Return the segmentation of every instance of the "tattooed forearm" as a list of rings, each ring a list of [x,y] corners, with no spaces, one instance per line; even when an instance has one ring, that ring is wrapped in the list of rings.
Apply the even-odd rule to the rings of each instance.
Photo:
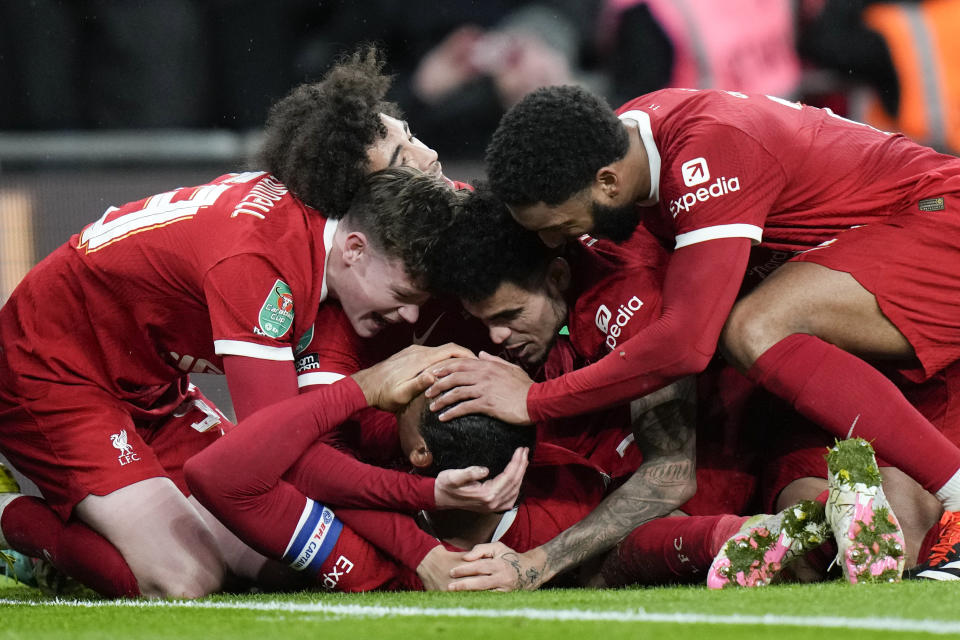
[[[673,395],[645,407],[641,414],[634,413],[634,430],[636,439],[644,454],[644,462],[629,480],[611,494],[584,520],[557,536],[541,547],[547,557],[540,578],[545,581],[564,570],[614,546],[636,527],[650,520],[667,515],[691,497],[696,490],[695,469],[695,432],[693,403],[689,387],[673,389]]]
[[[652,488],[658,486],[665,492],[668,487],[680,485],[686,486],[690,479],[693,464],[686,460],[682,459],[677,461],[655,461],[648,465],[641,466],[636,472],[635,477],[639,477]]]
[[[638,526],[653,519],[667,515],[690,497],[695,486],[693,461],[679,458],[671,460],[657,460],[644,463],[626,483],[608,496],[589,516],[573,527],[563,532],[543,546],[546,557],[544,572],[549,578],[570,567],[575,566],[596,554],[611,548]]]
[[[645,459],[685,451],[692,451],[695,436],[696,416],[696,403],[694,383],[691,377],[676,382],[662,390],[631,403],[631,415],[636,442],[643,452]]]

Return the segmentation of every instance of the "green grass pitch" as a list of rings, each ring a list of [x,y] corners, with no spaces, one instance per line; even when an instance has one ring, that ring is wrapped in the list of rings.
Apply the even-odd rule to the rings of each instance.
[[[840,581],[814,585],[786,585],[750,590],[712,592],[703,587],[608,590],[549,590],[515,593],[396,593],[340,594],[314,593],[217,596],[195,601],[157,601],[55,600],[37,591],[8,582],[0,585],[0,640],[58,638],[176,638],[182,640],[221,638],[260,640],[278,638],[283,640],[335,638],[393,640],[471,639],[496,640],[503,638],[602,640],[629,638],[684,640],[767,638],[782,640],[798,638],[960,638],[960,583],[911,582],[898,584],[852,586]]]

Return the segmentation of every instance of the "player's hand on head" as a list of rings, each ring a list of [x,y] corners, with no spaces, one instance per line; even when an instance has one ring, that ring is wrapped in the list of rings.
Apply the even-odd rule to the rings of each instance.
[[[450,573],[454,580],[447,588],[451,591],[474,591],[483,590],[510,591],[522,589],[531,590],[538,588],[542,583],[545,555],[537,548],[521,554],[499,542],[476,545],[472,550],[463,554],[464,563],[454,566]]]
[[[476,466],[463,469],[450,469],[442,471],[437,477],[435,484],[435,501],[438,509],[461,509],[484,513],[498,513],[511,509],[516,503],[522,482],[528,464],[529,448],[521,447],[516,450],[504,471],[493,478],[485,480],[489,471],[483,467]]]
[[[428,370],[436,379],[425,392],[426,397],[431,400],[430,409],[441,412],[440,419],[444,421],[472,413],[483,413],[513,424],[530,424],[526,401],[529,387],[534,383],[522,368],[495,356],[482,352],[478,359],[461,359],[444,362]]]
[[[433,374],[426,370],[437,364],[452,358],[476,358],[470,350],[455,344],[450,343],[439,347],[429,347],[418,345],[411,345],[387,359],[373,366],[351,375],[361,388],[369,405],[388,411],[399,411],[435,381]]]

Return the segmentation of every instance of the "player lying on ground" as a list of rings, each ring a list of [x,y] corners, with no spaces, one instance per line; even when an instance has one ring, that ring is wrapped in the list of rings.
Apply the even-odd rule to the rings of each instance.
[[[569,363],[587,354],[599,357],[610,350],[610,341],[627,340],[659,314],[659,287],[665,262],[656,259],[658,246],[639,228],[625,245],[604,248],[605,262],[587,258],[606,244],[590,239],[568,248],[561,257],[512,224],[504,208],[481,189],[471,196],[466,211],[474,218],[456,227],[470,230],[445,239],[441,246],[459,258],[457,270],[446,271],[438,284],[463,296],[465,307],[489,326],[492,339],[528,366],[549,360],[546,355],[555,355],[564,339],[556,337],[559,329],[567,323],[575,353],[559,360]],[[709,417],[698,426],[710,435],[711,420],[727,425],[726,432],[714,437],[698,461],[708,467],[698,471],[698,486],[705,490],[682,508],[690,514],[743,513],[750,496],[738,505],[722,499],[752,488],[738,467],[724,468],[722,455],[717,455],[726,443],[737,442],[736,453],[747,460],[770,446],[765,440],[748,439],[752,431],[747,420],[760,424],[783,420],[784,410],[779,407],[763,413],[738,409],[739,395],[751,391],[722,380],[726,368],[715,366],[700,376],[700,417]],[[645,561],[641,556],[643,549],[655,554],[657,546],[649,530],[668,531],[666,524],[638,529],[619,549],[622,561],[634,567],[619,567],[607,561],[612,584],[628,579],[643,582],[656,581],[656,557]],[[595,555],[630,533],[629,509],[617,510],[622,526],[585,532],[581,539],[583,556]],[[543,551],[557,550],[547,561],[552,574],[575,563],[573,554],[560,544],[563,537],[544,546]],[[580,447],[589,442],[588,427],[592,422],[585,419],[567,421],[565,445],[573,442],[571,426],[579,426]],[[697,523],[672,521],[678,533],[672,540],[705,540],[703,535],[690,535]],[[912,527],[914,559],[921,540],[936,518]],[[826,490],[825,445],[817,451],[823,486]],[[693,571],[698,563],[673,562],[674,567]],[[897,502],[908,507],[916,496],[900,494]],[[697,550],[677,549],[676,557],[694,557]],[[810,494],[792,493],[798,499],[817,499],[820,489]],[[550,433],[550,423],[540,423],[541,436]],[[639,248],[649,255],[646,260],[632,256]],[[495,250],[499,258],[494,263],[485,258]],[[449,257],[435,254],[434,259],[441,265]],[[553,373],[563,373],[563,364],[552,366]],[[784,481],[773,495],[777,496],[788,483]],[[614,321],[608,309],[619,310]],[[522,376],[514,367],[503,370]],[[532,580],[523,586],[535,587],[538,583]],[[552,421],[554,432],[562,423]],[[671,579],[679,579],[683,574],[676,572]],[[786,471],[776,477],[785,481]],[[615,320],[617,331],[609,331]],[[527,577],[535,571],[521,571]]]
[[[249,417],[228,435],[189,460],[184,470],[194,495],[243,540],[259,552],[307,572],[322,586],[333,572],[354,573],[353,577],[336,576],[342,589],[397,588],[442,588],[444,577],[459,555],[445,550],[436,540],[414,573],[395,563],[384,562],[374,548],[355,535],[328,507],[309,497],[310,488],[305,492],[283,479],[310,445],[332,431],[357,412],[371,406],[387,411],[401,411],[434,379],[421,371],[436,361],[454,356],[473,357],[468,351],[453,345],[433,348],[413,346],[372,367]],[[326,469],[300,466],[300,483],[323,482]],[[403,538],[393,539],[400,527],[394,525],[377,537],[403,545]],[[275,443],[268,454],[250,445],[264,441]],[[510,448],[513,463],[527,450]],[[407,419],[419,422],[420,413],[409,412]],[[410,450],[407,455],[428,456],[428,452]],[[511,508],[514,500],[497,507],[502,511]],[[416,435],[418,425],[401,437]],[[507,467],[507,460],[499,460],[499,466]],[[371,565],[384,569],[370,572]],[[464,472],[447,470],[446,475]]]
[[[957,272],[959,226],[960,160],[837,116],[831,112],[769,97],[718,91],[663,90],[635,99],[614,113],[603,101],[576,87],[553,87],[533,92],[505,115],[486,155],[491,185],[520,223],[554,244],[586,232],[623,241],[641,221],[673,249],[665,276],[661,317],[601,361],[563,377],[535,384],[496,374],[497,363],[465,361],[435,372],[442,380],[428,392],[437,410],[455,404],[446,417],[484,410],[517,423],[575,414],[643,395],[680,377],[704,370],[720,343],[732,363],[836,437],[860,436],[873,442],[878,454],[935,494],[949,511],[960,509],[960,448],[938,431],[887,378],[861,358],[894,360],[907,378],[920,382],[947,368],[960,357],[960,317]],[[753,245],[797,255],[734,306]],[[853,535],[856,524],[848,519],[845,535]],[[869,502],[873,494],[849,498]]]

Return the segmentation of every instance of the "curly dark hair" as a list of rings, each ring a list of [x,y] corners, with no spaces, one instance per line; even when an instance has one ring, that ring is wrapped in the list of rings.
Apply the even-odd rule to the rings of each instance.
[[[488,479],[500,474],[506,467],[516,449],[520,447],[529,447],[531,458],[535,447],[536,430],[530,426],[510,424],[484,414],[470,414],[444,422],[439,421],[439,415],[425,406],[420,421],[420,434],[433,457],[433,464],[420,472],[433,478],[445,469],[459,469],[476,465],[486,467],[489,471]]]
[[[460,197],[443,180],[411,167],[397,166],[371,173],[364,178],[341,223],[351,230],[362,231],[378,251],[393,259],[401,259],[408,276],[423,288],[429,288],[431,284],[428,267],[428,257],[447,234],[454,217],[454,208]]]
[[[535,233],[524,229],[513,219],[505,205],[492,193],[487,185],[479,184],[475,192],[464,191],[459,194],[460,205],[456,207],[452,221],[426,260],[434,293],[454,296],[470,302],[479,302],[494,294],[503,282],[510,282],[529,290],[537,288],[545,276],[548,265],[557,252],[548,248]]]
[[[272,106],[265,127],[263,144],[253,164],[255,168],[265,169],[281,180],[297,198],[331,218],[342,218],[368,170],[367,149],[387,134],[379,113],[401,118],[399,107],[384,99],[393,79],[381,72],[385,63],[376,46],[365,45],[342,59],[329,70],[320,82],[301,85]]]
[[[618,118],[604,99],[576,86],[550,86],[533,91],[510,109],[502,118],[486,150],[485,159],[487,176],[494,192],[509,205],[527,206],[540,202],[550,205],[560,204],[590,185],[599,169],[625,156],[629,146],[628,135]]]

